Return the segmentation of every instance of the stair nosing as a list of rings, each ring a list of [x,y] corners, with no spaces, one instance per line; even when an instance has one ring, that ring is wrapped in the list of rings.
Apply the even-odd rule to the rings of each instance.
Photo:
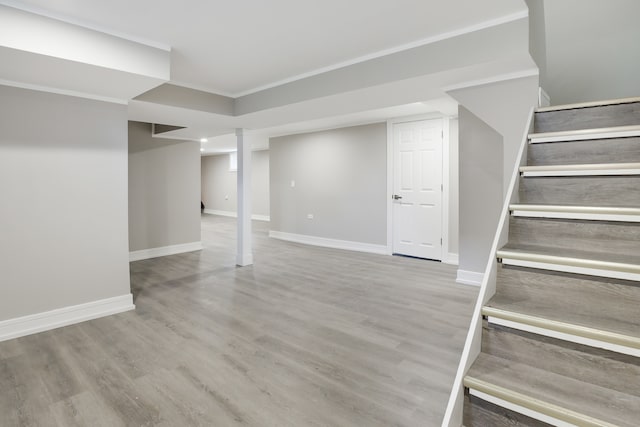
[[[540,262],[557,265],[562,265],[585,268],[593,268],[611,271],[623,272],[635,274],[640,274],[640,265],[634,264],[602,260],[570,257],[565,257],[554,255],[550,255],[531,252],[517,251],[501,249],[497,251],[496,256],[502,259],[514,259],[524,261]]]
[[[514,211],[549,212],[572,213],[620,215],[626,215],[631,216],[636,215],[640,215],[640,208],[624,207],[585,206],[569,205],[555,205],[533,204],[510,204],[509,207],[510,211]]]
[[[640,337],[636,337],[619,333],[581,325],[550,319],[489,306],[485,306],[481,309],[483,315],[496,317],[518,323],[566,334],[572,335],[629,348],[640,349]]]
[[[524,166],[519,167],[520,172],[539,171],[579,171],[602,170],[615,170],[636,169],[640,169],[640,162],[634,163],[606,163],[584,164],[556,165],[546,165]]]
[[[530,133],[528,137],[530,143],[556,142],[576,140],[613,138],[621,136],[616,134],[630,134],[625,136],[635,136],[640,135],[640,125],[628,125],[624,126],[617,126],[602,128],[592,128],[575,130],[557,131],[548,132]],[[545,141],[536,141],[541,139],[545,139]]]
[[[554,106],[542,107],[536,108],[536,112],[544,113],[547,112],[560,111],[573,109],[577,109],[597,107],[624,104],[640,102],[640,97],[631,97],[627,98],[613,99],[608,100],[566,104],[562,104]]]
[[[541,400],[489,382],[481,380],[470,375],[466,375],[463,381],[465,387],[487,394],[516,405],[565,422],[588,427],[616,427],[615,425],[575,411],[547,402]]]

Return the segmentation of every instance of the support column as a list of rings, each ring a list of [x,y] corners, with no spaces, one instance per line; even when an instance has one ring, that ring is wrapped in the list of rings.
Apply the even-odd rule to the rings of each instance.
[[[237,147],[237,241],[237,257],[236,264],[239,266],[245,266],[253,264],[252,242],[251,205],[251,145],[245,134],[244,129],[236,129]]]

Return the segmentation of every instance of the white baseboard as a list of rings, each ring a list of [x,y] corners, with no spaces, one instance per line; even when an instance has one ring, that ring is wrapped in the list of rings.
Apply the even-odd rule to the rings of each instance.
[[[456,282],[463,284],[477,286],[481,286],[484,276],[482,273],[468,271],[457,269],[457,275]]]
[[[204,214],[209,214],[230,217],[237,218],[237,213],[232,211],[225,211],[209,209],[204,209]],[[256,220],[269,222],[270,221],[270,217],[269,215],[265,215],[253,214],[252,216],[252,220]]]
[[[159,257],[200,250],[202,250],[203,246],[201,241],[188,243],[147,249],[134,251],[130,252],[129,255],[130,262]]]
[[[4,341],[49,330],[98,318],[135,309],[132,294],[127,294],[121,296],[104,299],[78,305],[70,306],[45,312],[2,321],[0,321],[0,341]]]
[[[443,256],[442,262],[446,264],[457,265],[459,264],[459,255],[456,253],[448,253]]]
[[[277,231],[269,231],[269,237],[287,241],[311,245],[339,249],[380,254],[388,254],[387,246],[365,243],[332,239],[313,236],[296,234]]]
[[[225,211],[209,209],[204,209],[203,213],[207,214],[216,215],[235,218],[237,217],[237,213],[232,211]]]
[[[551,104],[550,96],[548,94],[542,87],[539,87],[538,96],[538,107],[549,107]]]

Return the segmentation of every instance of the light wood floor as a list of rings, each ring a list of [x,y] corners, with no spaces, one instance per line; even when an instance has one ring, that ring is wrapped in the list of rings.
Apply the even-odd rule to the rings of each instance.
[[[131,279],[137,310],[40,334],[0,343],[0,426],[374,426],[439,426],[463,345],[477,289],[454,284],[455,267],[434,262],[310,247],[267,238],[268,224],[254,221],[255,266],[240,268],[234,266],[235,225],[232,219],[203,215],[203,251],[131,263]]]

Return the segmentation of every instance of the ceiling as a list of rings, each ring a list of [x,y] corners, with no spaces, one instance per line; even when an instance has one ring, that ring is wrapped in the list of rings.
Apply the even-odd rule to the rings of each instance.
[[[4,3],[159,47],[171,46],[171,81],[179,85],[235,97],[325,71],[422,44],[466,28],[484,24],[526,11],[526,6],[522,0],[451,0],[447,1],[423,0],[374,1],[368,0],[326,0],[322,1],[298,0],[240,0],[232,1],[210,0],[185,0],[178,2],[151,0],[21,0]]]
[[[234,129],[245,128],[258,150],[268,147],[268,137],[384,121],[391,118],[430,114],[457,115],[457,103],[445,94],[448,87],[537,71],[528,51],[528,8],[523,0],[397,0],[393,2],[378,0],[321,1],[301,0],[185,0],[181,3],[164,0],[0,0],[4,14],[25,15],[26,25],[19,25],[8,15],[9,22],[21,27],[10,33],[22,41],[33,37],[35,47],[27,46],[25,56],[47,62],[44,66],[26,66],[36,74],[25,87],[53,88],[61,93],[107,100],[114,98],[128,105],[128,120],[179,126],[176,130],[163,133],[158,138],[195,140],[210,139],[202,145],[206,154],[232,150],[235,144]],[[144,76],[128,64],[156,64],[161,58],[167,66],[140,83],[136,80]],[[122,95],[110,86],[124,87],[120,80],[126,80],[136,87],[148,87],[132,96]],[[69,71],[49,73],[60,49],[68,54],[61,58]],[[86,82],[89,71],[119,72],[119,81],[111,75]],[[17,77],[24,77],[23,62],[15,62]],[[85,66],[83,58],[101,62]],[[15,56],[22,47],[5,50]],[[106,48],[99,49],[93,39],[100,40]],[[51,75],[57,75],[60,81],[51,82]]]

